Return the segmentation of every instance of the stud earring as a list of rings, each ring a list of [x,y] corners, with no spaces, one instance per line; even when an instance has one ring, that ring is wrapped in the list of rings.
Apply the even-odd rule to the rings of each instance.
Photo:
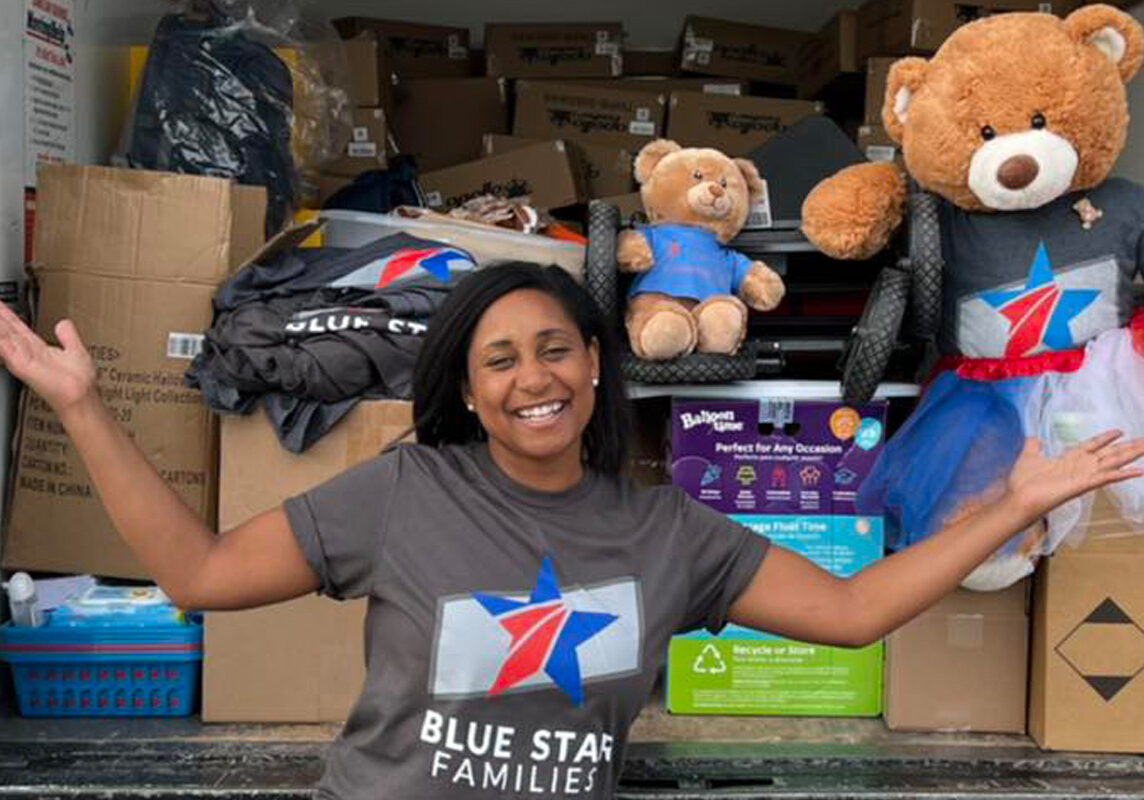
[[[593,376],[592,380],[592,384],[594,388],[599,386],[599,378]]]
[[[475,408],[474,404],[470,403],[466,403],[466,407],[469,412],[475,412]]]

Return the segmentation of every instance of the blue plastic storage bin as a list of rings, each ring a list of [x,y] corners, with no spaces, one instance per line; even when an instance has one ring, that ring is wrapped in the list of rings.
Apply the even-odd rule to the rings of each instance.
[[[193,712],[197,699],[202,656],[202,625],[193,618],[185,624],[114,624],[114,620],[91,626],[53,624],[55,615],[49,612],[45,625],[37,628],[0,626],[0,657],[12,667],[20,714],[29,717],[127,716],[132,717],[185,716]]]

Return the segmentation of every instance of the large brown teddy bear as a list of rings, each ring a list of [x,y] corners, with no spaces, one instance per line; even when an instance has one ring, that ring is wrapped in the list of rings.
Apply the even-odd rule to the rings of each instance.
[[[651,225],[621,232],[617,245],[617,258],[620,270],[638,274],[630,290],[625,322],[632,350],[637,356],[651,360],[673,359],[694,352],[734,354],[745,337],[749,307],[762,311],[772,310],[781,300],[785,290],[780,276],[762,262],[752,260],[724,246],[743,227],[752,204],[762,194],[763,184],[755,166],[745,159],[732,159],[715,149],[685,148],[670,140],[656,140],[643,147],[635,160],[635,174]]]
[[[909,545],[960,519],[1004,491],[1009,470],[1029,437],[1054,454],[1105,428],[1121,428],[1129,437],[1144,434],[1144,316],[1133,316],[1131,284],[1144,258],[1144,188],[1108,175],[1125,142],[1129,124],[1125,85],[1142,63],[1144,32],[1132,17],[1109,6],[1092,4],[1061,19],[1048,14],[1007,13],[960,27],[931,59],[905,58],[891,66],[882,117],[889,135],[901,145],[906,168],[919,187],[937,196],[942,260],[941,316],[936,343],[943,359],[914,414],[887,446],[860,493],[860,507],[871,513],[884,505],[895,548]],[[803,205],[804,232],[819,249],[838,258],[867,258],[884,248],[901,222],[906,191],[904,177],[892,164],[864,164],[846,169],[815,187]],[[965,581],[970,588],[998,589],[1029,573],[1038,556],[1052,551],[1065,538],[1082,536],[1091,497],[1071,502],[1006,546]],[[1113,498],[1128,519],[1144,525],[1144,480],[1136,479],[1112,487]]]

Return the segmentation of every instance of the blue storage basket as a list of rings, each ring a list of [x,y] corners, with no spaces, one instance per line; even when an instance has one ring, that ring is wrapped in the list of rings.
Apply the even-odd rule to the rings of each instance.
[[[0,658],[11,664],[20,713],[28,717],[127,716],[134,717],[185,716],[193,712],[197,699],[202,656],[202,625],[194,618],[187,624],[72,627],[52,626],[49,612],[47,624],[35,628],[0,625]]]

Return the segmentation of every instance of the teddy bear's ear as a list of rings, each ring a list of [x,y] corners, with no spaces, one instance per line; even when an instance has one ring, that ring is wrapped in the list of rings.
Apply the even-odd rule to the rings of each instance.
[[[887,84],[883,102],[882,113],[883,126],[892,140],[901,145],[904,125],[906,121],[910,104],[914,95],[923,83],[929,62],[925,59],[917,57],[901,58],[893,63],[887,77]]]
[[[1140,67],[1144,54],[1144,29],[1132,16],[1109,5],[1096,4],[1082,7],[1065,18],[1064,25],[1070,36],[1078,43],[1098,49],[1118,68],[1122,80],[1126,82],[1132,78]]]
[[[733,161],[742,174],[746,182],[749,194],[749,200],[753,204],[761,198],[765,189],[765,185],[761,177],[755,164],[749,160],[744,158],[735,158]]]
[[[665,139],[657,139],[644,146],[639,152],[635,160],[634,171],[637,182],[642,184],[647,181],[658,164],[664,157],[682,149],[680,145],[673,141]]]

